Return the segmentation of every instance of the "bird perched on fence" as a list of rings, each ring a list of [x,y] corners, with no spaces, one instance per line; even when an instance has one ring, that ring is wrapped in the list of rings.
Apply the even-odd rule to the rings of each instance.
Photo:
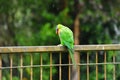
[[[74,60],[74,54],[73,56],[74,52],[74,45],[73,32],[67,27],[61,24],[58,24],[56,28],[56,34],[58,34],[60,39],[61,45],[66,46],[70,54],[70,56],[72,60],[72,62],[76,68],[75,58]]]

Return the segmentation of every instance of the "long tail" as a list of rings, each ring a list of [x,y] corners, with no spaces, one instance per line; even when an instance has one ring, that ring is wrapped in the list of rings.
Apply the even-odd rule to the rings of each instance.
[[[76,63],[74,57],[74,49],[69,49],[68,47],[68,50],[70,54],[71,60],[72,58],[72,62],[74,65],[74,67],[76,67]]]

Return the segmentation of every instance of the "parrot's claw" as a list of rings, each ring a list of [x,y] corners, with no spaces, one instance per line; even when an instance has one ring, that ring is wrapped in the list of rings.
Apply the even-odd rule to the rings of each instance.
[[[58,44],[60,45],[56,45],[59,46],[64,46],[62,44]]]

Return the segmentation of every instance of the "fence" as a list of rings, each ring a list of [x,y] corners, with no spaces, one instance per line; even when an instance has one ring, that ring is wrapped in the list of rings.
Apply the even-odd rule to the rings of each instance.
[[[52,80],[55,78],[58,80],[62,80],[66,79],[67,80],[71,80],[71,74],[72,74],[70,69],[72,65],[70,62],[70,61],[69,57],[67,57],[65,52],[67,52],[66,48],[62,46],[16,46],[12,47],[0,47],[0,80],[48,80],[46,79]],[[75,51],[78,52],[79,52],[79,57],[80,59],[78,64],[77,62],[77,66],[79,67],[77,71],[78,71],[79,77],[78,79],[81,80],[119,80],[120,78],[120,55],[120,45],[118,44],[110,44],[108,45],[75,45]],[[63,62],[63,58],[65,61],[66,58],[66,62]],[[39,75],[39,79],[38,77],[37,75]],[[29,58],[26,57],[29,56]],[[27,62],[27,63],[24,62],[28,61]],[[49,61],[44,61],[47,60]],[[63,57],[64,54],[64,58]]]

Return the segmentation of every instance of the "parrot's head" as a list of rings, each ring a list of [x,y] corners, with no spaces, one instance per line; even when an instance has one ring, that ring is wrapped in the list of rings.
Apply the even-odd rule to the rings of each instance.
[[[62,24],[58,24],[56,28],[56,34],[59,34],[60,30],[63,26]]]

